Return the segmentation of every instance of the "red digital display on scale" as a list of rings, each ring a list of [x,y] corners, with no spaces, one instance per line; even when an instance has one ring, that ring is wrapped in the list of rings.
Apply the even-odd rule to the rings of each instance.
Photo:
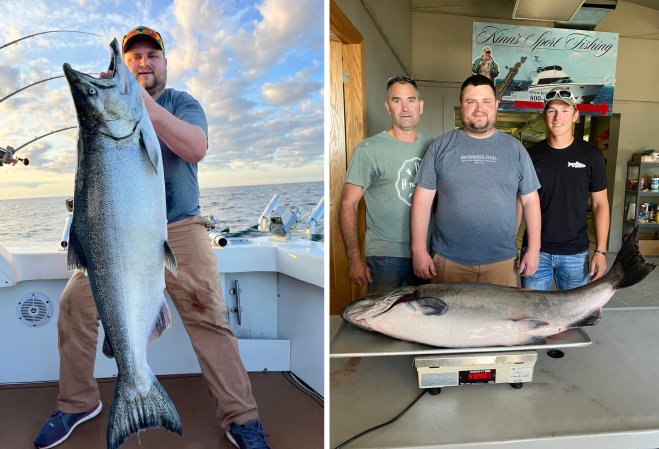
[[[459,372],[459,385],[470,384],[487,383],[491,383],[495,382],[496,378],[496,369],[485,369],[481,370],[467,370]]]

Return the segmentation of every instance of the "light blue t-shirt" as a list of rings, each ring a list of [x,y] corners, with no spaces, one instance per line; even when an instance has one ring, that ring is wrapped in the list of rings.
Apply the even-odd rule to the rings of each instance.
[[[163,159],[167,214],[168,223],[172,223],[200,213],[199,197],[200,193],[197,172],[197,164],[187,162],[171,151],[167,145],[159,138]],[[186,92],[178,91],[167,87],[156,101],[161,106],[179,119],[191,124],[201,127],[208,137],[208,127],[205,113],[199,102]]]
[[[346,182],[363,187],[366,206],[366,218],[367,224],[365,246],[367,256],[411,257],[410,238],[410,209],[415,186],[414,177],[423,156],[431,140],[429,136],[419,133],[415,142],[402,142],[396,139],[385,130],[362,141],[357,147],[349,166],[346,176]]]
[[[435,213],[435,224],[432,236],[432,250],[445,258],[464,265],[482,265],[509,259],[517,255],[516,236],[516,197],[518,192],[523,196],[539,189],[540,185],[528,152],[516,139],[499,131],[487,138],[479,139],[471,137],[460,128],[444,134],[433,141],[428,149],[416,176],[417,185],[437,192],[437,207]]]

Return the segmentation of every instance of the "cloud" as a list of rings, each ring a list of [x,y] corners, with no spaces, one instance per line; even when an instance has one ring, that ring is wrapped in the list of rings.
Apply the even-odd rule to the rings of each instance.
[[[297,103],[302,101],[308,97],[311,93],[316,91],[322,86],[322,82],[310,81],[288,81],[276,83],[267,82],[262,86],[261,91],[266,103],[275,106],[280,106],[292,103]]]
[[[266,0],[257,7],[263,19],[255,24],[253,31],[243,29],[236,37],[233,46],[239,52],[239,56],[243,64],[249,69],[245,72],[249,76],[253,76],[286,57],[287,53],[294,51],[300,47],[307,47],[322,46],[322,38],[323,20],[322,3],[314,0]]]
[[[0,97],[29,84],[62,73],[62,64],[67,61],[77,70],[94,74],[106,69],[109,61],[108,45],[112,37],[121,38],[129,27],[139,24],[151,26],[163,34],[167,51],[169,87],[188,92],[200,101],[206,113],[209,127],[209,151],[199,170],[213,171],[251,167],[250,173],[262,173],[279,168],[307,180],[303,173],[322,173],[323,143],[323,0],[174,0],[138,1],[132,0],[68,0],[31,2],[28,9],[20,0],[3,0],[0,6],[0,44],[40,31],[62,29],[85,31],[103,35],[99,37],[75,33],[52,33],[28,39],[0,50]],[[78,123],[67,83],[62,79],[55,79],[30,87],[0,104],[3,125],[0,129],[0,146],[17,146],[45,133]],[[27,146],[21,153],[31,159],[30,173],[41,177],[75,173],[77,131],[71,130],[47,136]],[[260,179],[238,178],[243,184],[267,182]],[[0,188],[9,181],[0,178]],[[129,8],[132,12],[129,18],[124,14]]]

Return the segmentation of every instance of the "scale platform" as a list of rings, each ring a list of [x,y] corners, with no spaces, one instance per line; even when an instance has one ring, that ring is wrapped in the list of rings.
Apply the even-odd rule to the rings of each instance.
[[[345,321],[340,316],[331,316],[330,321],[330,358],[369,357],[412,355],[464,354],[559,349],[588,346],[593,342],[585,331],[581,329],[573,329],[547,338],[544,343],[518,346],[512,346],[461,348],[442,348],[404,341],[359,328]]]

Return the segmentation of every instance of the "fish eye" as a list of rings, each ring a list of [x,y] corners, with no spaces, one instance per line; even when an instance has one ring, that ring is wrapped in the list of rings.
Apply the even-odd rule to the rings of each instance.
[[[88,90],[89,95],[95,95],[96,93],[96,89],[92,87],[91,86]]]

